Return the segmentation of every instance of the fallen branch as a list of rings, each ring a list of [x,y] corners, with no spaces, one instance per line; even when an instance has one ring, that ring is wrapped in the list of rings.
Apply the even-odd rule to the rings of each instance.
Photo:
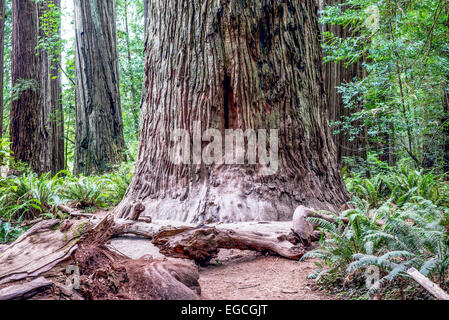
[[[407,271],[408,275],[419,284],[424,288],[436,298],[439,300],[449,300],[449,294],[447,293],[443,290],[436,284],[422,274],[416,269],[412,268]]]
[[[95,218],[95,215],[91,214],[84,213],[74,209],[68,206],[61,204],[57,206],[58,210],[59,210],[64,213],[68,214],[71,216],[75,217],[79,217],[91,219]]]

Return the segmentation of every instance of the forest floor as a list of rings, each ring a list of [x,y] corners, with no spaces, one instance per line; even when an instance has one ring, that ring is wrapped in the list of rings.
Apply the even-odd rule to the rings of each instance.
[[[221,250],[216,260],[211,262],[211,265],[200,269],[200,282],[203,299],[210,300],[335,300],[336,298],[323,291],[319,291],[313,280],[307,278],[315,269],[314,262],[309,260],[301,262],[289,260],[273,256],[264,256],[260,253],[248,251],[233,250]]]

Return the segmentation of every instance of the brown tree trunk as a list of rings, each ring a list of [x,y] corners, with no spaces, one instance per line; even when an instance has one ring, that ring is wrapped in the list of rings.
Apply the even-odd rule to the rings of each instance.
[[[93,1],[75,0],[76,54],[76,137],[74,170],[75,174],[83,174],[100,173],[109,170],[112,165],[117,165],[124,160],[123,152],[125,148],[123,133],[123,125],[119,89],[118,56],[116,42],[115,9],[115,1],[91,0]]]
[[[146,36],[146,32],[148,24],[148,14],[149,4],[149,0],[143,0],[144,12],[144,26],[145,34]]]
[[[336,151],[328,126],[327,109],[322,80],[320,45],[316,3],[308,1],[228,1],[196,0],[187,2],[161,1],[149,1],[149,12],[146,49],[146,72],[141,120],[139,154],[134,177],[125,198],[115,211],[119,216],[130,217],[135,206],[145,206],[144,214],[156,218],[175,219],[193,222],[209,221],[290,220],[298,203],[321,209],[338,209],[349,197],[339,172]],[[172,134],[175,129],[186,129],[192,138],[196,121],[201,121],[201,131],[213,128],[224,134],[226,129],[254,129],[279,130],[279,169],[276,174],[266,175],[261,165],[248,164],[244,165],[199,164],[196,154],[199,144],[194,142],[194,164],[175,165],[171,160],[170,151]],[[259,150],[266,150],[266,143],[259,141]],[[248,151],[248,158],[256,153],[254,149]],[[276,147],[270,143],[270,151]],[[200,148],[207,145],[204,140]]]
[[[134,77],[132,69],[133,62],[131,54],[130,43],[129,29],[128,16],[128,5],[125,0],[124,7],[125,11],[124,14],[125,24],[126,40],[127,54],[128,64],[128,68],[130,87],[132,106],[131,110],[133,114],[134,125],[136,134],[138,135],[139,127],[139,108],[138,93],[134,83]]]
[[[362,62],[359,61],[346,67],[344,62],[335,63],[329,62],[324,64],[324,75],[325,89],[329,107],[329,118],[331,122],[341,121],[352,113],[360,110],[345,108],[342,97],[342,94],[338,92],[337,87],[341,86],[346,83],[353,81],[354,77],[363,78],[363,72]],[[359,135],[355,137],[351,137],[348,133],[344,132],[334,135],[334,140],[336,144],[339,161],[344,157],[356,156],[366,159],[366,130],[362,129]],[[351,31],[339,25],[321,25],[321,32],[331,32],[336,36],[343,39],[351,35]],[[320,9],[324,9],[326,5],[334,5],[343,3],[347,0],[319,0]],[[361,125],[361,123],[355,123],[352,125]]]
[[[36,171],[40,173],[52,172],[54,174],[64,169],[64,129],[63,114],[61,96],[61,81],[59,65],[61,57],[60,47],[57,43],[57,39],[60,35],[59,21],[57,27],[45,20],[45,16],[49,14],[50,10],[59,10],[60,6],[60,0],[47,0],[39,3],[38,8],[41,25],[39,31],[40,40],[47,44],[44,48],[40,48],[39,53],[39,77],[40,85],[38,109],[38,128],[36,149],[37,157],[34,166]],[[53,7],[49,8],[49,4],[55,5]]]
[[[5,0],[0,0],[0,140],[3,136],[3,126],[4,104],[4,98],[3,94],[4,80],[4,41],[5,19]]]
[[[444,90],[443,105],[444,117],[443,115],[444,135],[443,158],[444,162],[443,167],[445,172],[449,172],[449,75],[444,83],[443,90]],[[446,28],[449,33],[449,4],[447,4],[445,10],[448,17],[446,21]]]
[[[444,136],[444,145],[443,149],[444,155],[443,154],[444,160],[444,170],[445,172],[449,172],[449,78],[446,86],[443,90],[444,90],[444,94],[443,111],[444,111],[443,122],[444,130],[443,128]]]
[[[34,0],[12,0],[12,64],[11,66],[12,86],[17,89],[20,84],[20,88],[17,99],[13,99],[11,107],[10,126],[11,148],[14,153],[15,159],[28,163],[32,165],[35,159],[37,118],[38,90],[39,86],[38,81],[38,74],[36,50],[38,35],[38,22],[37,7]]]

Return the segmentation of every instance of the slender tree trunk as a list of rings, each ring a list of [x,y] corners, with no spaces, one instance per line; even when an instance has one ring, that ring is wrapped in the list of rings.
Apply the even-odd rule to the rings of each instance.
[[[126,41],[127,49],[128,69],[131,93],[132,102],[132,106],[131,111],[132,109],[135,130],[137,135],[139,130],[139,109],[138,105],[139,103],[137,90],[134,83],[134,78],[132,68],[132,64],[133,64],[131,55],[130,42],[129,32],[128,15],[128,6],[126,0],[124,5],[125,11],[125,23]]]
[[[0,0],[0,140],[3,136],[3,126],[4,104],[4,97],[3,93],[4,83],[4,41],[5,19],[5,0]]]
[[[145,35],[146,33],[146,32],[148,24],[148,12],[149,4],[149,0],[143,0],[144,12],[144,25]]]
[[[449,172],[449,74],[446,78],[446,81],[443,87],[444,92],[443,103],[443,108],[444,114],[443,119],[444,129],[444,136],[443,157],[444,163],[443,167],[445,172]],[[445,10],[447,17],[446,23],[446,28],[449,34],[449,4],[446,4]]]
[[[444,170],[445,172],[449,172],[449,85],[446,85],[446,88],[444,88],[444,99],[443,106],[444,116],[442,120],[443,122],[444,130],[443,128],[444,136],[443,156],[444,158]]]
[[[115,1],[90,0],[92,1],[75,0],[76,54],[76,139],[74,169],[75,174],[83,174],[100,173],[109,170],[113,165],[117,165],[124,160],[124,152],[125,146],[123,134],[123,125],[119,89],[118,55],[116,41],[115,8]]]
[[[11,148],[14,153],[14,158],[33,165],[35,159],[37,118],[38,90],[38,74],[36,50],[38,35],[38,22],[37,7],[34,0],[12,0],[12,63],[11,67],[12,83],[13,88],[22,87],[18,93],[18,98],[13,100],[11,105],[10,126]]]
[[[203,0],[181,1],[161,0],[149,2],[149,12],[146,49],[146,69],[141,120],[139,153],[134,177],[125,198],[115,211],[119,216],[129,217],[138,209],[155,218],[174,219],[194,222],[209,221],[290,220],[297,205],[302,204],[320,209],[336,209],[349,199],[339,171],[335,147],[328,127],[327,108],[322,77],[317,6],[314,1],[225,1]],[[170,155],[172,133],[177,129],[186,129],[192,138],[194,133],[214,128],[223,136],[227,129],[279,130],[279,170],[274,174],[266,176],[262,166],[253,164],[239,165],[206,164],[197,160],[198,144],[204,155],[212,144],[207,145],[206,141],[193,143],[193,164],[176,165]],[[267,150],[265,142],[259,141],[258,152]],[[220,153],[218,146],[212,154],[218,158]],[[201,120],[201,130],[193,128]],[[275,152],[275,147],[271,142],[269,150]],[[248,149],[248,158],[256,153]]]
[[[45,47],[39,49],[39,77],[40,85],[38,111],[38,128],[36,150],[38,156],[35,165],[35,170],[40,173],[52,172],[54,174],[64,169],[64,129],[63,114],[61,96],[61,80],[59,68],[59,64],[61,57],[60,46],[59,42],[60,34],[59,22],[54,23],[50,21],[45,21],[45,17],[49,16],[53,19],[58,17],[50,14],[52,9],[54,13],[60,6],[60,0],[46,0],[38,4],[39,18],[42,23],[39,29],[40,40],[46,43]]]
[[[353,81],[354,78],[363,78],[363,71],[362,62],[359,61],[346,67],[344,62],[335,63],[333,62],[325,63],[324,68],[324,73],[325,89],[328,101],[329,109],[329,118],[332,122],[345,120],[344,118],[350,116],[351,113],[359,111],[362,107],[361,105],[356,109],[351,109],[345,108],[342,97],[342,94],[338,92],[337,87],[341,86],[346,83]],[[366,158],[366,130],[362,129],[356,137],[351,137],[346,131],[333,136],[337,147],[339,161],[344,157],[357,156],[364,159]],[[343,39],[351,35],[351,31],[339,25],[322,25],[321,28],[322,33],[327,31],[331,32],[336,36]],[[319,0],[320,8],[324,9],[326,5],[334,5],[343,3],[347,0]],[[362,125],[362,123],[352,123],[356,126]]]

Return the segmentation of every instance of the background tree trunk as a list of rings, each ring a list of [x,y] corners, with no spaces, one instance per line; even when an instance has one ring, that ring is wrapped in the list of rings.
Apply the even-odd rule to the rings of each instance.
[[[146,32],[148,24],[148,12],[149,4],[149,0],[143,0],[144,12],[144,26],[145,34],[146,36]]]
[[[195,0],[187,2],[161,1],[149,1],[149,12],[146,49],[146,72],[141,119],[139,154],[134,177],[125,198],[115,211],[122,217],[132,216],[134,206],[145,206],[144,214],[158,218],[183,220],[191,222],[212,221],[289,220],[298,204],[324,209],[336,209],[349,198],[339,172],[336,151],[328,126],[326,102],[322,78],[317,5],[309,1],[231,1]],[[174,165],[170,160],[171,133],[176,129],[186,129],[192,134],[195,121],[202,121],[202,131],[213,127],[223,133],[228,129],[279,129],[279,170],[276,175],[263,176],[259,165]]]
[[[443,149],[444,153],[444,170],[445,172],[449,172],[449,86],[447,86],[444,91],[444,115],[443,119],[444,129],[443,128],[444,134],[444,145]]]
[[[42,40],[51,45],[39,49],[39,76],[40,86],[38,110],[38,131],[37,148],[36,152],[38,156],[35,165],[35,171],[42,173],[51,172],[54,174],[65,168],[64,153],[64,127],[61,94],[61,80],[59,66],[61,56],[59,40],[60,36],[59,21],[58,23],[57,30],[53,30],[49,23],[45,23],[46,27],[41,26],[39,30],[39,35]],[[45,22],[45,14],[49,15],[50,10],[59,10],[60,6],[60,0],[48,0],[43,2],[39,3],[38,8],[40,21]],[[57,6],[49,9],[49,3]]]
[[[126,42],[127,54],[128,64],[127,68],[128,68],[127,72],[129,73],[130,91],[131,96],[132,106],[131,110],[133,114],[134,126],[136,134],[138,136],[139,128],[139,101],[139,94],[134,83],[134,77],[132,69],[133,61],[131,54],[129,30],[128,15],[128,6],[125,0],[124,6],[125,12],[124,12],[126,39],[125,37]]]
[[[37,118],[38,90],[38,74],[36,50],[38,35],[38,22],[37,7],[34,0],[12,0],[12,62],[11,66],[12,86],[21,85],[21,90],[17,99],[13,99],[11,107],[10,125],[11,148],[14,153],[14,158],[33,165],[35,157]]]
[[[445,172],[449,172],[449,76],[447,76],[446,81],[443,85],[443,107],[444,115],[442,121],[443,121],[444,129],[443,128],[444,133],[443,160],[443,168]],[[449,4],[446,4],[445,9],[447,17],[446,24],[447,30],[449,33]]]
[[[76,138],[74,168],[75,174],[83,174],[87,175],[95,172],[100,173],[109,170],[112,165],[116,165],[124,160],[123,152],[125,148],[123,133],[123,125],[119,89],[118,55],[116,41],[115,8],[115,1],[90,0],[92,1],[75,0],[76,55]]]
[[[361,60],[347,67],[344,62],[337,63],[329,62],[324,64],[324,73],[325,89],[329,107],[329,118],[331,122],[340,121],[354,112],[360,111],[359,110],[349,109],[345,108],[342,99],[342,94],[338,92],[337,88],[345,83],[351,82],[355,77],[362,78],[364,72]],[[338,158],[340,161],[344,157],[356,156],[366,159],[366,130],[361,130],[360,134],[352,140],[348,134],[344,132],[334,135],[334,138],[338,153]],[[351,31],[339,25],[321,25],[321,32],[331,32],[336,36],[343,39],[352,35]],[[322,11],[328,5],[332,6],[346,2],[346,0],[319,0],[320,8]],[[356,123],[352,125],[361,125]]]
[[[3,126],[4,104],[4,98],[3,94],[4,82],[4,41],[5,19],[5,0],[0,0],[0,140],[3,136]]]

